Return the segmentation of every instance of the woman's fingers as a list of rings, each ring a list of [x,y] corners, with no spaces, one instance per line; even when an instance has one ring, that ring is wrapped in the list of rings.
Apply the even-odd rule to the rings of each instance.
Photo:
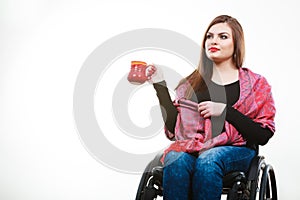
[[[226,106],[226,104],[222,103],[218,103],[210,101],[206,101],[198,104],[198,110],[202,116],[206,118],[207,117],[216,116],[220,116],[224,110]]]
[[[205,102],[202,102],[198,104],[198,111],[202,111],[208,109],[208,104],[205,100]]]
[[[155,66],[154,65],[150,65],[146,70],[146,76],[152,76],[156,71],[157,70]]]

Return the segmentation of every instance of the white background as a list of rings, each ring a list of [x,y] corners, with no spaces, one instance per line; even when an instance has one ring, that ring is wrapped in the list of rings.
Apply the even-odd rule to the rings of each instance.
[[[75,81],[83,63],[92,51],[105,41],[118,34],[140,28],[161,28],[179,32],[200,44],[204,32],[209,22],[217,15],[228,14],[237,18],[243,26],[246,40],[246,59],[245,66],[265,76],[272,86],[277,109],[276,124],[276,134],[267,145],[261,148],[261,152],[275,168],[280,199],[289,200],[296,200],[300,198],[299,187],[300,174],[298,172],[300,165],[298,153],[300,149],[299,140],[299,111],[298,64],[300,40],[298,25],[299,13],[297,0],[282,1],[271,0],[263,1],[196,1],[154,0],[150,1],[132,0],[123,1],[119,0],[95,1],[63,0],[59,1],[41,0],[22,1],[18,0],[5,0],[0,3],[0,120],[0,200],[59,200],[134,199],[140,176],[116,171],[103,165],[91,156],[83,145],[77,132],[73,117],[73,94]],[[132,146],[136,145],[137,151],[151,152],[151,145],[140,145],[127,140],[127,147],[121,143],[115,143],[128,152],[136,151]],[[163,61],[169,64],[175,63],[171,55]],[[146,149],[138,150],[144,146]]]

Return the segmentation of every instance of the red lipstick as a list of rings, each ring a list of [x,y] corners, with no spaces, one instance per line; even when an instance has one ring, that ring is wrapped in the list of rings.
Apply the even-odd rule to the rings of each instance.
[[[209,51],[214,52],[219,51],[219,49],[215,47],[211,47],[210,49],[209,47]]]

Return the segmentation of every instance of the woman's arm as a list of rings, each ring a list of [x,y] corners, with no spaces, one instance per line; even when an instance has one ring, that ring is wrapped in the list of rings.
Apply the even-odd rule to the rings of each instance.
[[[161,107],[162,116],[166,127],[170,132],[174,133],[178,112],[172,101],[165,81],[160,81],[162,82],[153,83],[154,88],[156,91],[157,96]]]
[[[251,119],[232,107],[228,105],[227,107],[226,116],[226,121],[227,121],[234,126],[237,130],[248,142],[252,144],[265,145],[273,135],[273,132],[268,128],[263,128],[260,124],[255,122]]]

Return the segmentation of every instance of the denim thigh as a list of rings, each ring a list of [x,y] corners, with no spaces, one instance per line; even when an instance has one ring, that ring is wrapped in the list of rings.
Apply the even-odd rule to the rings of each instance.
[[[230,146],[221,146],[219,147],[215,147],[204,152],[199,155],[195,162],[193,178],[192,182],[193,200],[219,200],[221,196],[223,187],[222,182],[223,176],[232,171],[247,171],[249,167],[252,160],[256,154],[256,151],[246,147]]]
[[[191,195],[191,191],[192,189],[191,184],[195,161],[196,161],[196,157],[184,152],[180,152],[170,151],[166,156],[164,161],[163,184],[163,196],[165,200],[185,200],[190,199]]]

